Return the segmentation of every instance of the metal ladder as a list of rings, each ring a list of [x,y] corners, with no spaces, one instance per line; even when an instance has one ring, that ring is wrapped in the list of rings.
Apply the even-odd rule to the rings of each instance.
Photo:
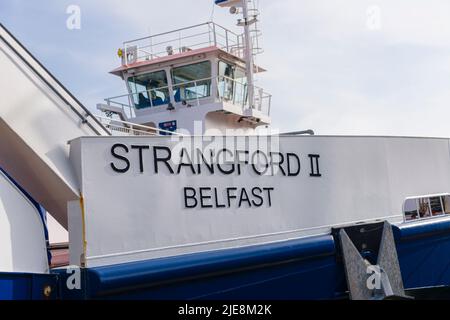
[[[259,28],[259,22],[258,17],[260,16],[259,5],[258,0],[249,0],[249,14],[254,20],[255,18],[255,23],[253,23],[251,29],[250,28],[250,33],[252,40],[252,47],[253,51],[254,59],[256,59],[256,56],[263,53],[264,51],[260,44],[260,39],[262,35],[262,33],[260,29]]]

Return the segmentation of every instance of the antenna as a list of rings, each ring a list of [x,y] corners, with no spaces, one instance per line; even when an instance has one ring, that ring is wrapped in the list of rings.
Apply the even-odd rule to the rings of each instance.
[[[244,55],[246,63],[248,90],[248,94],[249,108],[254,108],[255,99],[254,98],[254,55],[261,53],[261,49],[259,48],[258,39],[260,33],[256,26],[258,14],[259,14],[256,4],[254,0],[215,0],[215,4],[224,7],[230,7],[230,14],[239,14],[242,8],[242,12],[243,18],[238,20],[238,26],[244,27]],[[256,48],[253,47],[253,41],[255,40]],[[248,6],[250,2],[252,6]],[[252,32],[254,35],[252,38]]]

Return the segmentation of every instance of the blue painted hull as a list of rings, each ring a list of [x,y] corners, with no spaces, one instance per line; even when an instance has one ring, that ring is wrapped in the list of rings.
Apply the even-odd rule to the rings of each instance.
[[[346,284],[343,268],[336,258],[336,246],[332,235],[326,235],[273,244],[189,255],[105,267],[86,269],[82,270],[82,290],[67,290],[66,285],[67,274],[63,273],[57,275],[41,276],[39,284],[58,282],[59,290],[51,298],[66,299],[154,299],[159,300],[174,299],[178,300],[247,299],[269,300],[286,299],[336,299],[345,298]],[[405,288],[414,288],[450,285],[450,221],[432,221],[424,225],[394,227],[394,231]],[[15,280],[22,285],[15,285],[14,293],[8,296],[13,299],[42,299],[38,292],[30,292],[31,288],[37,289],[37,285],[29,286],[22,284],[27,281],[26,276],[22,274],[22,278]],[[11,275],[0,274],[0,292],[4,292],[0,298],[7,299],[8,283],[11,289]],[[36,281],[31,274],[28,281]]]
[[[0,300],[33,300],[56,299],[60,298],[58,291],[58,276],[55,274],[47,274],[43,275],[37,274],[9,273],[0,273]]]

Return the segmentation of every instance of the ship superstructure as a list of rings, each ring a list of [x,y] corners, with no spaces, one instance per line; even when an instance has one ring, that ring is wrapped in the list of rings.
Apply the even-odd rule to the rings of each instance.
[[[211,22],[125,42],[118,52],[121,59],[121,66],[110,72],[126,81],[127,94],[109,98],[97,107],[113,120],[102,119],[106,125],[116,132],[124,132],[132,123],[140,126],[135,126],[135,132],[146,132],[167,134],[178,131],[191,134],[227,134],[237,133],[233,130],[240,129],[240,134],[254,134],[257,127],[270,125],[271,97],[265,90],[254,85],[254,74],[266,71],[253,63],[253,56],[262,52],[259,43],[260,32],[257,26],[259,13],[254,1],[221,1],[217,4],[230,7],[233,13],[242,12],[242,18],[237,22],[244,32],[237,33]]]

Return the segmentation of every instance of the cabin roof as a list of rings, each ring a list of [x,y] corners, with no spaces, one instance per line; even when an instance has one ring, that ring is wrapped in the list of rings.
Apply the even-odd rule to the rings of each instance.
[[[225,51],[215,46],[211,46],[206,48],[194,49],[186,52],[178,53],[157,58],[151,60],[143,61],[139,61],[132,64],[124,65],[113,70],[109,73],[119,76],[121,76],[124,71],[131,69],[150,66],[159,64],[170,61],[173,61],[197,55],[211,53],[216,52],[228,56],[232,59],[245,63],[244,60],[236,56],[232,55]],[[255,72],[265,72],[266,70],[260,67],[255,65]]]

